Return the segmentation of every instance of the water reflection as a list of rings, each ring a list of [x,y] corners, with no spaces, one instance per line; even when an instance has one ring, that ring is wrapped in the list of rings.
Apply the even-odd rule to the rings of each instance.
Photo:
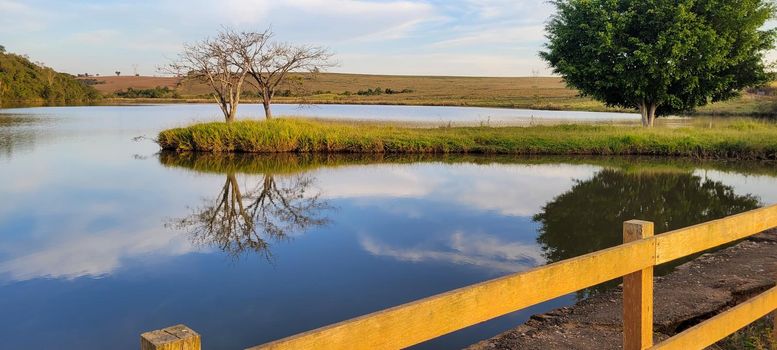
[[[163,129],[212,119],[219,111],[208,105],[171,105],[163,106],[37,108],[0,112],[0,120],[10,112],[28,119],[0,127],[0,181],[0,311],[0,337],[5,348],[90,348],[133,349],[139,333],[181,322],[205,334],[205,348],[243,348],[532,267],[620,243],[620,221],[637,217],[682,226],[750,208],[758,197],[765,203],[777,202],[777,167],[772,163],[700,162],[676,159],[484,156],[292,155],[217,155],[157,154],[157,144],[131,141],[138,135],[153,136]],[[426,348],[459,348],[523,323],[530,315],[573,303],[573,295],[436,340]],[[281,199],[285,197],[308,218],[299,225]],[[193,225],[177,231],[161,224],[185,222]],[[454,119],[442,114],[415,118],[430,121]],[[639,191],[625,199],[628,187],[656,187]],[[369,111],[346,108],[359,117]],[[709,199],[719,189],[720,203]],[[265,263],[271,249],[274,264]]]
[[[276,158],[269,158],[269,164],[247,156],[200,154],[175,154],[167,153],[160,157],[163,164],[181,166],[200,171],[226,171],[226,179],[217,196],[213,198],[204,200],[204,204],[196,209],[188,216],[172,220],[168,225],[190,233],[194,242],[201,245],[212,245],[235,257],[249,252],[269,256],[269,241],[278,241],[302,233],[314,227],[326,224],[329,220],[322,215],[330,207],[313,188],[314,178],[307,173],[285,174],[277,179],[272,165],[288,167],[290,157],[284,162]],[[242,191],[236,172],[262,170],[261,179],[253,181],[255,184],[246,191]]]
[[[89,129],[76,138],[58,137],[56,154],[44,146],[14,157],[0,173],[0,284],[0,310],[9,311],[0,320],[0,335],[12,348],[30,346],[28,334],[48,330],[32,344],[40,348],[103,348],[120,343],[131,349],[139,332],[181,321],[207,334],[231,336],[206,338],[207,348],[242,348],[511,273],[620,243],[620,221],[637,217],[657,221],[659,230],[686,225],[758,206],[758,196],[768,202],[777,200],[774,164],[703,162],[641,158],[534,158],[503,156],[257,155],[162,154],[146,159],[133,156],[157,151],[124,137],[111,133],[97,137]],[[524,322],[530,315],[574,302],[572,295],[545,305],[484,324],[425,346],[429,348],[459,348]],[[31,316],[24,323],[11,316],[24,313]],[[106,335],[99,338],[82,336],[88,332]],[[64,339],[50,330],[73,336]],[[272,250],[273,264],[265,263]],[[182,230],[161,226],[165,222]],[[116,321],[128,326],[117,329]]]
[[[542,245],[545,256],[549,262],[559,261],[617,245],[622,243],[622,222],[635,218],[654,221],[656,233],[664,232],[739,213],[759,207],[759,198],[751,194],[737,194],[732,187],[688,172],[645,168],[626,171],[605,168],[588,180],[579,181],[569,190],[545,205],[540,213],[534,216],[534,220],[541,225],[537,241]]]
[[[36,144],[37,133],[28,126],[43,120],[39,118],[32,118],[24,116],[8,115],[4,115],[0,114],[0,158],[4,157],[10,159],[15,152],[32,150]]]

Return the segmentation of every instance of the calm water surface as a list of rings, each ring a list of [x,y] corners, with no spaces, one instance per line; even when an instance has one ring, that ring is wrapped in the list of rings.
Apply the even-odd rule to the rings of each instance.
[[[131,139],[197,120],[218,120],[218,110],[201,105],[39,108],[0,111],[0,338],[6,348],[137,349],[139,333],[183,322],[203,334],[205,347],[215,349],[243,348],[456,288],[619,244],[621,221],[634,218],[654,220],[658,233],[777,202],[777,168],[774,164],[673,161],[646,159],[479,157],[228,156],[160,154],[152,141]],[[442,338],[417,348],[459,348],[521,324],[532,314],[575,302],[574,294]]]
[[[579,122],[618,122],[637,123],[641,120],[639,114],[624,113],[566,111],[551,111],[516,109],[466,107],[351,105],[310,105],[278,104],[273,106],[273,115],[280,116],[311,117],[326,119],[377,121],[421,122],[441,125],[454,124],[490,124],[494,125],[515,124]],[[105,122],[104,115],[108,114],[123,118],[130,118],[134,120],[153,119],[159,122],[174,122],[187,124],[194,121],[211,120],[223,121],[218,107],[213,104],[168,104],[166,105],[135,105],[118,108],[110,106],[94,107],[48,107],[17,109],[6,109],[3,113],[50,113],[55,112],[59,116],[81,118],[98,117]],[[242,104],[239,109],[239,117],[258,118],[263,117],[262,105],[250,104]],[[159,121],[160,114],[165,116],[165,121]],[[138,126],[149,127],[149,123],[143,123]]]

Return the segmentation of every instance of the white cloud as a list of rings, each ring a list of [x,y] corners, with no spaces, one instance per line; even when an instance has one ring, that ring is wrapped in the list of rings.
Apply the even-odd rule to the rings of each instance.
[[[574,185],[574,181],[590,178],[599,168],[594,166],[561,165],[504,165],[489,167],[465,166],[459,175],[462,179],[471,178],[471,182],[463,181],[452,181],[441,188],[446,191],[446,195],[454,198],[457,202],[483,210],[491,210],[496,211],[503,215],[520,216],[531,216],[540,212],[543,206]]]
[[[488,269],[497,272],[517,272],[536,266],[544,264],[545,260],[540,249],[537,245],[518,242],[508,242],[487,234],[469,234],[459,231],[452,234],[435,247],[414,246],[408,247],[393,246],[376,240],[366,235],[360,237],[360,243],[365,250],[373,255],[393,258],[400,261],[419,262],[437,261],[460,265],[470,265]]]
[[[539,22],[543,21],[552,14],[554,6],[548,1],[535,1],[495,0],[465,0],[460,7],[466,11],[474,14],[478,19],[493,21],[499,19],[519,20],[526,22]]]
[[[115,40],[118,38],[120,33],[118,31],[110,29],[101,29],[103,30],[98,30],[83,32],[76,33],[71,36],[71,40],[79,44],[98,45],[103,45]]]
[[[49,13],[41,9],[34,8],[21,2],[12,0],[0,0],[0,33],[17,34],[24,31],[41,31],[47,27],[47,22],[51,17]]]
[[[562,164],[548,165],[496,164],[492,165],[458,164],[447,165],[443,169],[432,163],[423,163],[398,166],[389,164],[365,166],[350,166],[323,170],[313,175],[326,198],[376,198],[381,197],[400,198],[425,198],[458,204],[484,211],[496,211],[502,215],[519,216],[532,216],[540,211],[545,204],[574,185],[575,180],[584,180],[591,177],[600,167],[595,166]]]
[[[32,244],[23,243],[5,246],[1,251],[10,258],[0,261],[0,275],[18,281],[40,278],[59,278],[72,279],[80,277],[100,277],[111,273],[121,267],[124,259],[136,258],[140,255],[154,253],[164,257],[182,255],[195,250],[185,233],[177,232],[154,225],[147,228],[140,227],[134,223],[126,223],[118,229],[93,230],[94,222],[119,217],[127,210],[122,203],[115,201],[88,203],[81,203],[75,216],[70,211],[51,210],[55,208],[39,208],[40,215],[57,216],[68,214],[67,220],[39,225],[25,236]]]
[[[379,74],[424,75],[465,76],[529,76],[535,70],[540,71],[541,75],[550,75],[550,70],[545,63],[536,58],[522,58],[519,54],[489,53],[420,53],[416,54],[342,54],[337,56],[342,63],[342,68],[337,70],[344,72],[355,72]]]
[[[183,4],[179,1],[167,0],[152,2],[69,3],[47,0],[31,3],[14,0],[0,0],[0,33],[10,34],[3,42],[11,51],[30,54],[34,59],[44,61],[58,69],[72,72],[110,73],[117,69],[126,70],[133,64],[149,67],[159,66],[180,49],[182,43],[194,41],[213,34],[222,24],[247,29],[261,29],[272,25],[280,40],[329,46],[337,53],[336,60],[341,62],[340,71],[356,73],[418,74],[423,75],[481,75],[504,76],[527,75],[537,69],[549,74],[537,56],[538,42],[542,40],[541,25],[552,7],[543,1],[467,0],[455,1],[411,0],[364,1],[360,0],[228,0],[222,1],[194,0]],[[148,70],[141,73],[150,74],[155,71]]]
[[[460,36],[443,40],[432,44],[432,47],[441,48],[446,48],[460,46],[473,46],[492,44],[517,45],[544,41],[545,30],[543,25],[532,25],[530,26],[499,28],[490,28],[471,31]]]
[[[193,6],[182,6],[177,2],[167,2],[167,11],[175,12],[179,15],[193,20],[255,29],[272,25],[280,39],[289,38],[305,41],[309,40],[335,42],[346,40],[382,40],[402,38],[419,24],[437,19],[434,7],[424,2],[403,0],[380,2],[353,0],[293,0],[283,1],[245,0],[227,0],[222,2],[204,1],[193,2]]]
[[[325,198],[341,198],[388,197],[396,198],[401,197],[421,197],[427,195],[435,186],[438,182],[436,178],[425,177],[417,171],[409,166],[399,166],[387,164],[358,166],[323,170],[315,174],[316,178]]]
[[[136,257],[140,255],[156,252],[164,252],[164,256],[171,256],[182,255],[195,250],[184,235],[162,230],[149,230],[137,232],[130,232],[112,231],[65,237],[51,241],[46,246],[38,248],[5,261],[0,262],[0,275],[8,275],[12,280],[19,281],[28,280],[36,278],[59,278],[72,279],[85,276],[98,277],[108,274],[120,267],[123,259]]]
[[[713,170],[695,170],[694,175],[707,179],[725,184],[734,188],[735,192],[740,195],[749,194],[756,194],[765,205],[777,204],[777,186],[773,185],[775,178],[770,176],[762,175],[749,175],[733,172],[728,172]]]

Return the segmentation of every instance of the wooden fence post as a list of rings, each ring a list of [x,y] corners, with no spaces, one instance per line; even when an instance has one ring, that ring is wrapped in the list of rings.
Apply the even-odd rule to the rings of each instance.
[[[623,276],[623,330],[623,345],[625,350],[641,350],[649,348],[653,345],[653,267],[651,267]],[[654,223],[645,221],[633,220],[623,223],[623,234],[624,244],[654,236]]]
[[[159,330],[143,333],[141,336],[141,350],[201,350],[201,339],[200,335],[185,325],[178,325]]]

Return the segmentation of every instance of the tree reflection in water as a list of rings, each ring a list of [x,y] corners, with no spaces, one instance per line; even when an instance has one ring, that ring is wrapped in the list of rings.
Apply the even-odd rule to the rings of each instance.
[[[533,217],[541,226],[537,240],[541,245],[548,263],[556,262],[622,244],[622,222],[633,219],[654,221],[657,234],[758,208],[760,204],[759,198],[750,194],[738,196],[732,187],[701,177],[690,172],[672,171],[623,171],[606,169],[599,172],[590,180],[580,181],[570,190],[546,204],[540,213]],[[606,289],[617,284],[619,280],[579,292],[580,297]],[[683,261],[673,264],[661,266],[656,270],[658,274],[666,273]]]
[[[212,199],[206,199],[204,205],[193,210],[190,216],[172,220],[171,224],[176,228],[190,232],[195,243],[203,245],[212,245],[235,257],[248,253],[258,253],[269,257],[269,241],[280,241],[314,227],[326,224],[327,220],[323,215],[324,211],[329,208],[328,204],[320,198],[320,194],[309,191],[313,183],[313,178],[306,174],[286,174],[278,177],[266,171],[254,187],[243,192],[233,167],[223,167],[231,170],[226,173],[226,179],[218,195]],[[209,158],[210,164],[220,164],[219,160],[214,161],[214,155],[202,155]]]
[[[17,115],[0,114],[0,158],[13,158],[14,154],[20,151],[28,151],[34,149],[39,133],[35,128],[48,120],[41,118],[34,118],[25,116]]]
[[[621,244],[622,240],[622,222],[633,219],[641,219],[655,222],[655,232],[660,233],[716,219],[754,209],[759,207],[759,198],[750,194],[738,196],[731,187],[688,172],[661,171],[657,172],[627,172],[605,168],[589,180],[579,182],[570,190],[546,204],[540,213],[534,216],[534,220],[541,225],[538,237],[549,263],[559,261]]]

